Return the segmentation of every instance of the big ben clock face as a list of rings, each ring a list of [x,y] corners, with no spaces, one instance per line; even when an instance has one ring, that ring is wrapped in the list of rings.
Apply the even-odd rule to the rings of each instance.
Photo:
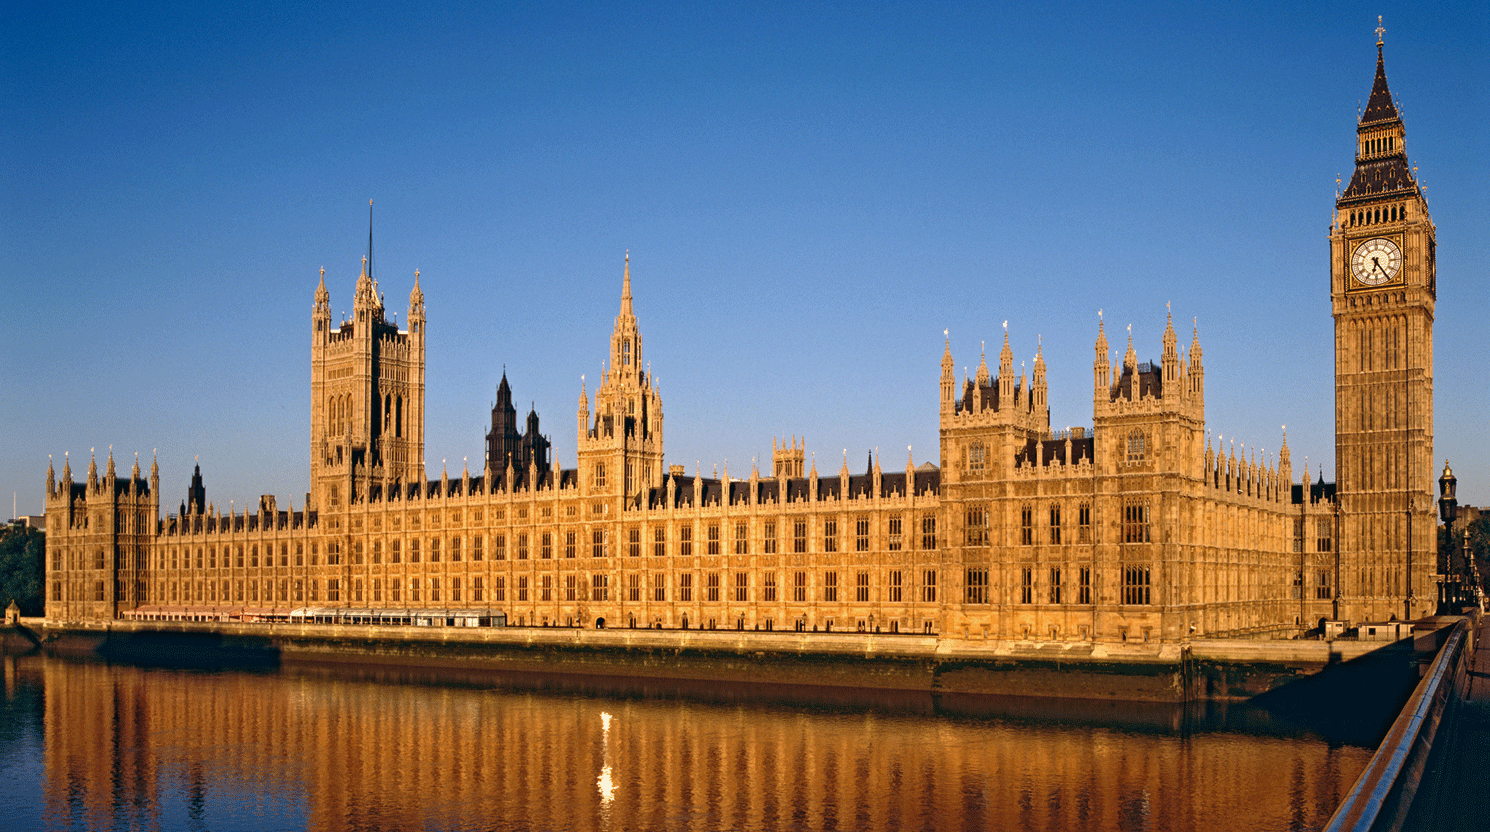
[[[1402,256],[1399,247],[1391,240],[1384,238],[1374,238],[1365,241],[1356,248],[1351,258],[1351,269],[1353,277],[1358,283],[1368,286],[1379,286],[1394,280],[1401,268]]]

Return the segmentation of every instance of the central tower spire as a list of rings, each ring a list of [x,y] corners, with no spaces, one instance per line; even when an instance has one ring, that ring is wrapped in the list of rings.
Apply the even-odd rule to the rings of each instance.
[[[662,482],[662,419],[660,398],[642,361],[642,336],[634,313],[628,251],[624,260],[621,302],[610,341],[609,364],[595,393],[593,414],[581,411],[583,419],[578,444],[582,482],[593,492],[621,497],[623,507],[637,505],[648,488],[660,487]]]

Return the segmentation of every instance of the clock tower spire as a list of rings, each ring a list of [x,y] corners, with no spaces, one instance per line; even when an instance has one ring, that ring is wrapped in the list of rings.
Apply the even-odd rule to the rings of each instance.
[[[1404,126],[1386,80],[1383,33],[1379,19],[1376,69],[1369,100],[1358,121],[1355,167],[1348,186],[1338,198],[1330,231],[1332,312],[1335,323],[1336,473],[1341,516],[1340,571],[1341,617],[1354,620],[1414,619],[1433,612],[1437,601],[1432,583],[1436,535],[1432,490],[1433,406],[1433,325],[1436,290],[1435,228],[1406,153]]]

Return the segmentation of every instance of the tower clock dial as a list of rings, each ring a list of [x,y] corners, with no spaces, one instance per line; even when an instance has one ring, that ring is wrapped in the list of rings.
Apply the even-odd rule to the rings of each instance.
[[[1385,238],[1372,238],[1361,243],[1355,250],[1351,258],[1351,269],[1354,279],[1363,285],[1376,286],[1390,282],[1396,277],[1401,267],[1402,260],[1401,249],[1392,241]]]

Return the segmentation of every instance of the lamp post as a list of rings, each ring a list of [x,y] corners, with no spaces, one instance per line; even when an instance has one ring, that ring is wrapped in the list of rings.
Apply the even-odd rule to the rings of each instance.
[[[1455,496],[1457,481],[1446,459],[1444,470],[1438,481],[1440,490],[1439,508],[1442,521],[1449,531],[1451,552],[1453,524],[1457,516],[1457,500]],[[1458,601],[1457,582],[1457,572],[1452,561],[1452,554],[1439,560],[1439,604],[1442,612],[1448,612],[1443,608]]]

